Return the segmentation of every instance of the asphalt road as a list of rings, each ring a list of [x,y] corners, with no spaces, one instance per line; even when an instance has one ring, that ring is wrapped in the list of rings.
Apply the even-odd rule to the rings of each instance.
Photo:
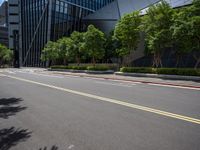
[[[24,69],[18,70],[4,70],[0,72],[0,150],[37,150],[46,148],[54,150],[67,150],[200,150],[200,90],[185,89],[170,87],[155,86],[146,84],[97,79],[39,73]]]

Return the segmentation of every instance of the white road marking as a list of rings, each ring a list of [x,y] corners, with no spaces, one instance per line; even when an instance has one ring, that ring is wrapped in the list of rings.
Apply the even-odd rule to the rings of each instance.
[[[67,148],[70,150],[76,146],[73,145],[71,145]]]
[[[23,73],[34,75],[42,76],[56,78],[60,78],[61,79],[65,77],[52,75],[38,73],[30,72],[18,71],[16,72]]]
[[[135,84],[128,85],[121,83],[113,83],[105,82],[95,81],[95,83],[107,85],[119,86],[124,87],[134,87],[131,85],[137,85]]]
[[[197,124],[200,125],[200,119],[190,117],[173,113],[152,108],[144,106],[131,103],[125,102],[123,101],[110,98],[104,97],[99,96],[87,93],[77,91],[65,88],[59,87],[52,85],[47,84],[34,81],[21,78],[13,76],[7,75],[5,76],[8,77],[12,79],[16,79],[17,80],[42,86],[52,88],[50,89],[55,89],[61,91],[74,94],[77,95],[87,97],[92,99],[90,100],[97,100],[107,102],[114,104],[115,104],[127,107],[139,110],[152,113],[163,116],[171,118],[173,118],[184,121]]]

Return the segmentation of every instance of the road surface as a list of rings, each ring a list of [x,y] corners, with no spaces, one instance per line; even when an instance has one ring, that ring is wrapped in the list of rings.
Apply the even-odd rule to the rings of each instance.
[[[34,69],[5,69],[0,71],[0,150],[37,150],[41,149],[64,150],[200,150],[200,89],[185,88],[181,88],[170,86],[161,86],[136,82],[128,82],[72,76],[57,75],[46,72],[35,72]]]

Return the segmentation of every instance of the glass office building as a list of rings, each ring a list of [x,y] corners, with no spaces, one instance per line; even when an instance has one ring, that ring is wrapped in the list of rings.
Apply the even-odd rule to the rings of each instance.
[[[82,22],[82,18],[92,13],[108,4],[114,0],[21,0],[19,1],[20,15],[19,13],[20,20],[19,27],[21,35],[19,34],[21,41],[22,41],[20,46],[21,52],[19,53],[21,60],[21,65],[26,66],[42,66],[40,59],[41,52],[48,40],[55,41],[64,36],[68,36],[74,31],[84,31],[86,28]]]

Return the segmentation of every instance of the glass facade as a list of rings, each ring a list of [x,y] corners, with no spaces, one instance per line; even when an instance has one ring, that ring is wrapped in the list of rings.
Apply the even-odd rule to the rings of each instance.
[[[21,12],[21,25],[22,47],[22,60],[23,66],[42,66],[40,59],[41,51],[48,40],[56,41],[58,39],[64,36],[68,36],[74,31],[81,31],[86,30],[82,22],[82,18],[90,14],[103,7],[114,0],[20,0]]]

